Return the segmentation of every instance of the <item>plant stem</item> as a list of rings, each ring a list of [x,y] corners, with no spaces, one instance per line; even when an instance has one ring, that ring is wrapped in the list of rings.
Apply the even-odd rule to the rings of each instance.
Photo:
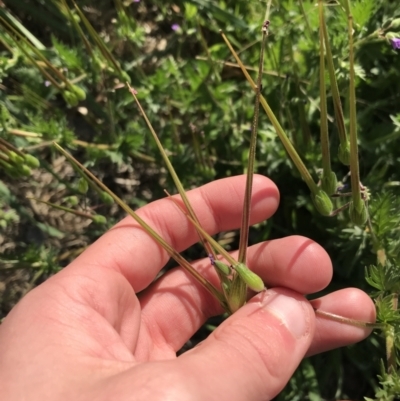
[[[356,102],[355,89],[354,51],[353,40],[353,17],[350,8],[349,0],[346,0],[346,9],[348,20],[349,57],[350,69],[350,85],[349,89],[350,95],[350,166],[351,176],[352,198],[355,209],[362,209],[362,203],[360,185],[359,165],[358,158],[357,128]]]

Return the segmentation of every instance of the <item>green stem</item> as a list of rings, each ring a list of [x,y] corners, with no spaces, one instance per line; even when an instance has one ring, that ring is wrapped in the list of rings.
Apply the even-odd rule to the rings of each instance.
[[[349,90],[350,94],[350,164],[351,176],[352,196],[353,204],[356,209],[360,209],[364,206],[362,204],[360,184],[359,166],[358,157],[357,128],[356,102],[355,87],[354,51],[353,40],[353,17],[350,10],[349,0],[346,0],[346,9],[348,20],[349,57],[350,69],[350,85]]]

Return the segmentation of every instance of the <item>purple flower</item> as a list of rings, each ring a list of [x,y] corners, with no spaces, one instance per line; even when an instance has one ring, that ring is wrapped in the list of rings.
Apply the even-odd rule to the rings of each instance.
[[[179,24],[175,23],[171,26],[171,28],[174,32],[175,31],[179,30],[180,28]]]
[[[398,50],[400,50],[400,38],[391,38],[390,41],[392,45],[393,49]]]
[[[133,0],[133,2],[137,3],[141,1],[139,0]]]
[[[47,88],[48,87],[51,85],[51,82],[47,80],[44,82],[44,84]]]

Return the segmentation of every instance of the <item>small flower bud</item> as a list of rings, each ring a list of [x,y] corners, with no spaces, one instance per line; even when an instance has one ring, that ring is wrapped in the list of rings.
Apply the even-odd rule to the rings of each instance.
[[[103,202],[107,205],[111,205],[115,202],[114,201],[111,195],[104,191],[100,192],[100,197]]]
[[[398,38],[399,34],[395,32],[388,32],[385,34],[385,38],[388,40],[390,40]]]
[[[209,179],[213,179],[216,175],[216,172],[214,168],[212,167],[205,166],[202,168],[202,172],[205,177]]]
[[[106,224],[107,222],[107,221],[105,216],[96,214],[97,215],[93,215],[92,218],[93,222],[95,222],[97,224]]]
[[[25,162],[29,167],[34,168],[38,168],[40,165],[40,163],[38,159],[34,156],[30,154],[25,154],[24,156]]]
[[[63,199],[63,201],[67,203],[72,207],[78,205],[79,201],[79,200],[77,196],[68,196]]]
[[[62,92],[62,95],[67,104],[73,107],[77,105],[78,105],[79,101],[75,93],[74,93],[70,91],[66,90]]]
[[[400,28],[400,18],[396,18],[392,20],[390,24],[389,28],[395,29],[395,30]]]
[[[338,153],[338,157],[342,164],[346,165],[350,165],[350,145],[348,141],[345,143],[341,143],[339,146]]]
[[[22,176],[27,177],[31,175],[31,170],[28,166],[24,164],[19,164],[17,168],[19,172],[20,172]]]
[[[226,276],[227,276],[232,273],[231,272],[230,267],[226,264],[218,260],[214,260],[214,261],[213,265],[223,274]]]
[[[321,187],[329,196],[335,193],[336,193],[337,187],[337,178],[335,173],[331,171],[327,175],[323,175],[322,179],[321,180]]]
[[[78,182],[78,186],[77,187],[78,191],[82,194],[86,194],[88,190],[88,184],[87,180],[83,177],[81,177]]]
[[[73,85],[71,88],[71,90],[76,96],[78,100],[82,101],[86,99],[86,94],[84,90],[78,86],[77,85]]]
[[[239,263],[234,266],[235,271],[236,270],[240,277],[246,284],[249,288],[256,292],[260,292],[261,291],[265,288],[264,284],[262,280],[258,275],[253,272],[246,266],[243,263]]]
[[[128,82],[129,84],[131,83],[131,79],[129,75],[124,71],[121,72],[121,78],[125,81],[123,82]]]
[[[17,165],[23,164],[25,162],[24,158],[23,158],[19,155],[13,151],[9,151],[8,154],[9,159],[14,163]]]
[[[349,212],[351,221],[355,224],[361,226],[365,224],[367,220],[368,216],[367,209],[365,203],[366,202],[361,201],[360,204],[361,206],[358,208],[355,206],[353,201],[351,201],[349,207]]]
[[[227,282],[222,282],[222,284],[221,282],[222,288],[224,292],[225,293],[229,293],[230,286],[229,285]]]
[[[0,160],[0,166],[7,175],[12,178],[19,178],[21,175],[15,166],[10,164],[7,162],[1,159]]]
[[[326,192],[321,189],[319,189],[315,195],[312,195],[312,199],[315,206],[319,213],[324,216],[329,216],[331,213],[333,209],[333,205],[331,200],[327,194]]]

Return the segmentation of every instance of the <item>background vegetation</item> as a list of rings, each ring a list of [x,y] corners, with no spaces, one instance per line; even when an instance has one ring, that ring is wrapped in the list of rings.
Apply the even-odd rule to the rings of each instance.
[[[186,188],[195,187],[214,179],[243,173],[246,168],[248,143],[255,96],[232,59],[219,34],[220,28],[227,34],[249,69],[256,69],[259,55],[260,29],[268,4],[257,0],[152,0],[79,0],[80,15],[72,2],[61,0],[10,0],[0,4],[0,134],[0,219],[0,318],[4,317],[22,295],[66,265],[108,228],[124,216],[123,212],[96,191],[85,192],[78,175],[51,145],[54,140],[69,150],[119,196],[135,208],[163,196],[163,189],[174,190],[158,152],[125,84],[129,79],[139,98]],[[393,264],[399,261],[399,206],[400,56],[384,37],[393,19],[400,16],[400,5],[383,0],[352,0],[355,33],[358,124],[362,183],[371,191],[370,213],[377,234]],[[267,48],[262,91],[315,178],[321,166],[319,139],[319,62],[318,9],[312,1],[272,1],[269,18],[271,22]],[[333,218],[319,216],[310,200],[309,191],[292,165],[266,116],[261,112],[257,157],[257,171],[272,178],[281,190],[281,205],[273,219],[251,228],[250,239],[252,243],[293,234],[305,235],[320,243],[331,256],[336,271],[328,291],[350,286],[371,290],[365,279],[365,267],[376,263],[376,251],[370,241],[368,229],[350,224],[347,211]],[[290,400],[374,397],[378,390],[384,346],[379,332],[360,344],[305,360],[279,399]],[[326,15],[340,91],[347,114],[349,75],[347,21],[338,1],[326,1]],[[4,157],[4,141],[37,157],[41,164],[36,168],[10,169]],[[99,214],[107,217],[99,224],[84,216],[69,213],[34,201],[32,197],[74,209],[88,215]],[[237,233],[222,233],[218,239],[229,249],[237,248]],[[333,168],[339,178],[348,183],[347,169],[334,156]],[[84,100],[70,97],[68,82],[77,86],[87,94]],[[337,150],[338,141],[334,125],[330,124],[332,150]],[[203,256],[196,247],[186,253],[190,259]],[[208,333],[204,327],[188,346]],[[328,98],[328,111],[333,117],[332,98]]]

